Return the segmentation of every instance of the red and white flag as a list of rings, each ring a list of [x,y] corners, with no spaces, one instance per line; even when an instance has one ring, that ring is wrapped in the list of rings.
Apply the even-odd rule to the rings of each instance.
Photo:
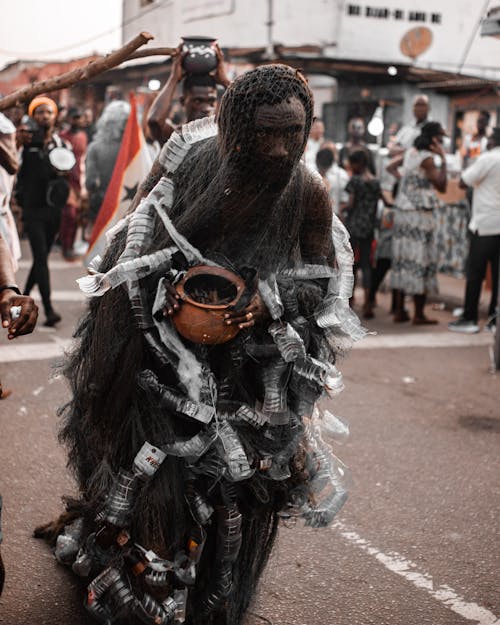
[[[107,245],[106,233],[121,219],[125,216],[140,183],[150,170],[152,163],[151,157],[147,149],[144,137],[138,121],[137,116],[135,96],[131,93],[130,97],[131,111],[124,132],[114,168],[113,173],[92,231],[85,260],[87,266],[96,255],[102,255]]]

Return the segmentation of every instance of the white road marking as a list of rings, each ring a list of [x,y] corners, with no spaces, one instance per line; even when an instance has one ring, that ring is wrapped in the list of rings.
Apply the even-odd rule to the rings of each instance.
[[[350,530],[340,522],[335,522],[332,527],[340,530],[340,534],[347,540],[357,546],[380,562],[390,571],[401,576],[418,588],[425,591],[452,611],[469,620],[473,621],[478,625],[500,625],[500,619],[487,609],[475,603],[468,602],[447,585],[435,586],[432,576],[425,572],[418,571],[417,565],[394,551],[388,555],[375,548],[366,540],[362,538],[355,532]]]
[[[61,339],[56,342],[32,343],[19,343],[4,345],[0,346],[0,363],[10,363],[22,361],[37,361],[53,359],[57,358],[63,355],[65,349],[71,346],[73,339]]]
[[[491,334],[483,332],[475,334],[462,334],[445,331],[439,332],[431,332],[395,334],[384,334],[370,335],[364,338],[360,341],[354,344],[354,349],[388,349],[417,347],[420,348],[428,348],[486,346],[492,344],[493,340]]]
[[[472,335],[463,335],[444,332],[440,333],[436,332],[419,335],[411,334],[370,336],[355,344],[355,349],[400,349],[414,347],[431,348],[442,348],[484,346],[491,344],[492,338],[490,334],[484,333]],[[0,345],[0,363],[15,362],[29,360],[45,360],[59,357],[72,343],[72,339],[62,338],[58,336],[53,328],[40,328],[40,330],[50,330],[52,342],[23,343],[16,340],[15,344]]]

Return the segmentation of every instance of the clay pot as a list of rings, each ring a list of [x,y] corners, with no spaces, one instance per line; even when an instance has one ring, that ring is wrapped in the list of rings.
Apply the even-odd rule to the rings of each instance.
[[[173,324],[180,335],[192,342],[202,344],[221,344],[233,339],[239,331],[239,327],[225,324],[224,315],[228,310],[236,305],[245,289],[245,283],[241,278],[232,272],[223,268],[200,265],[190,269],[176,287],[182,303],[179,309],[172,317]],[[217,295],[215,299],[223,302],[222,304],[201,302],[199,296],[199,292],[206,293],[213,293]]]
[[[216,39],[209,37],[203,37],[182,37],[183,45],[182,52],[184,53],[182,63],[184,71],[189,74],[207,74],[216,69],[217,65],[217,58],[215,50]]]

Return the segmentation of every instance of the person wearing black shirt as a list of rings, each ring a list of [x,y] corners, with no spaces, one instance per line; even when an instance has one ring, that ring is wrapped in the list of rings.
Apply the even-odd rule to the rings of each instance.
[[[33,287],[38,284],[46,317],[45,326],[53,326],[61,320],[61,316],[52,308],[48,256],[60,226],[62,209],[69,195],[69,186],[66,179],[58,173],[49,160],[49,153],[55,148],[67,147],[53,130],[57,114],[57,105],[49,98],[41,96],[34,99],[29,106],[29,114],[32,119],[33,131],[31,142],[25,145],[22,156],[22,164],[18,174],[16,194],[18,202],[22,208],[24,225],[32,249],[33,263],[24,290],[24,295],[29,295]]]

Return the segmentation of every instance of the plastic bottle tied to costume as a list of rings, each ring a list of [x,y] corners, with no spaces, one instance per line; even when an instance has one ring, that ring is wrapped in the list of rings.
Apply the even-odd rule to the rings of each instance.
[[[310,475],[310,494],[309,501],[304,510],[302,515],[308,525],[312,527],[323,527],[329,524],[342,507],[347,499],[349,476],[349,472],[347,468],[333,453],[330,446],[322,439],[317,410],[310,422],[305,424],[305,438],[309,452],[308,461],[308,467]]]
[[[349,436],[350,431],[348,421],[342,417],[336,416],[327,409],[320,407],[315,407],[315,410],[313,418],[316,418],[320,426],[322,433],[333,439],[336,443],[343,443]]]
[[[103,511],[99,514],[99,519],[119,528],[126,528],[129,524],[132,510],[135,499],[141,487],[141,483],[151,478],[157,471],[166,456],[161,450],[145,442],[134,459],[131,472],[121,469],[107,497]]]
[[[138,493],[145,481],[152,478],[167,455],[146,441],[135,457],[133,462],[132,471],[120,470],[106,498],[103,508],[96,517],[96,522],[102,524],[98,531],[89,535],[84,546],[80,548],[72,567],[74,572],[83,577],[88,576],[92,570],[103,564],[107,563],[113,552],[129,540],[127,529],[130,523],[133,507]],[[61,558],[66,558],[69,553],[71,538],[61,538]]]
[[[83,525],[83,518],[78,518],[72,523],[66,526],[62,534],[57,537],[55,552],[54,553],[57,561],[63,564],[68,564],[74,561],[78,553],[80,547]]]

